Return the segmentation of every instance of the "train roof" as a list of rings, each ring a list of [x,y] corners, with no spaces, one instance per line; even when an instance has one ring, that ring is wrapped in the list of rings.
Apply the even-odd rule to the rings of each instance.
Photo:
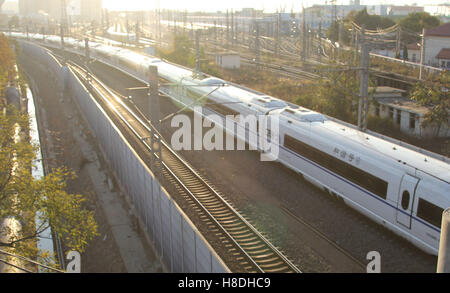
[[[311,126],[316,128],[316,132],[322,130],[324,136],[329,136],[330,141],[336,141],[345,136],[352,143],[355,148],[363,146],[365,149],[383,156],[388,159],[403,163],[440,179],[448,183],[450,182],[450,165],[444,161],[436,159],[431,155],[423,153],[376,136],[368,133],[362,132],[332,119],[328,119],[325,115],[270,97],[256,91],[241,86],[226,82],[228,85],[221,88],[217,91],[229,98],[235,100],[237,97],[244,102],[256,105],[259,103],[271,103],[274,109],[283,109],[282,104],[287,106],[282,110],[277,112],[296,121],[293,125],[301,126],[301,122],[321,122],[319,123],[310,123]],[[182,79],[193,82],[196,81],[192,70],[167,62],[158,62],[158,58],[150,59],[141,54],[128,50],[102,45],[99,50],[125,56],[130,60],[140,63],[146,63],[157,62],[158,70],[162,76],[178,82]],[[11,32],[11,36],[21,38],[25,38],[27,34]],[[59,36],[45,36],[48,41],[60,41]],[[221,80],[213,77],[208,77],[207,81],[211,82],[211,86]],[[29,38],[40,39],[43,35],[35,34]]]

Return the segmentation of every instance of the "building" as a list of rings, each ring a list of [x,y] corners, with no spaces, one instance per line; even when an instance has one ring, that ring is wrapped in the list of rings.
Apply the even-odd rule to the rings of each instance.
[[[368,5],[366,6],[368,14],[374,15],[387,16],[388,7],[390,7],[387,5]]]
[[[253,8],[242,8],[241,13],[240,11],[240,16],[245,17],[258,18],[263,17],[263,10],[256,10]]]
[[[224,52],[226,53],[220,53],[215,55],[216,64],[220,67],[229,69],[233,69],[240,68],[240,55],[238,54]]]
[[[19,0],[18,5],[19,3],[19,13],[22,17],[33,18],[39,17],[43,15],[47,15],[53,19],[60,19],[61,11],[61,4],[60,0]]]
[[[359,4],[359,0],[354,2],[356,3],[348,5],[314,5],[305,9],[305,20],[306,24],[315,29],[321,25],[324,29],[330,27],[335,20],[335,18],[340,19],[344,18],[352,11],[358,11],[362,10],[367,7]]]
[[[440,67],[447,70],[450,70],[450,48],[443,48],[438,54],[436,57],[438,60]]]
[[[101,21],[102,13],[102,0],[79,0],[80,2],[80,18],[84,21],[95,21],[99,22]]]
[[[19,12],[18,8],[18,4],[17,2],[9,1],[5,1],[3,5],[1,7],[0,12],[4,14],[13,15],[11,14],[16,14]]]
[[[420,62],[421,54],[421,49],[418,43],[412,43],[407,45],[408,55],[408,61],[418,63]]]
[[[389,87],[377,87],[373,98],[377,103],[371,105],[370,113],[371,115],[383,118],[390,118],[394,123],[398,125],[401,131],[410,135],[423,138],[435,136],[437,131],[435,126],[422,127],[422,123],[424,119],[424,115],[428,113],[430,109],[426,107],[418,105],[417,103],[405,97],[406,93],[404,90],[397,89]],[[444,124],[440,130],[439,137],[450,137],[450,128]]]
[[[447,50],[442,51],[444,49],[450,49],[450,22],[442,25],[425,31],[425,49],[424,64],[436,67],[441,67],[442,63],[447,55]],[[440,55],[441,52],[443,53]]]
[[[424,7],[426,12],[430,13],[430,14],[435,16],[450,17],[450,4],[440,4],[438,5],[427,5]]]
[[[414,6],[389,6],[387,9],[387,14],[390,16],[407,16],[411,13],[417,13],[424,12],[424,7]]]
[[[61,7],[62,3],[61,0],[19,0],[19,12],[21,16],[29,18],[35,18],[46,14],[51,19],[60,20],[61,16]],[[86,21],[92,21],[96,20],[100,22],[102,13],[102,0],[66,0],[67,15],[71,16],[74,19]]]

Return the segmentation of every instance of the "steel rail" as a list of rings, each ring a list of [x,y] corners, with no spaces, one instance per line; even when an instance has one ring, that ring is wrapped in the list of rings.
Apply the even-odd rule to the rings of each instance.
[[[162,147],[163,145],[161,163],[165,170],[189,196],[194,202],[210,220],[213,224],[221,230],[220,234],[225,235],[233,247],[239,250],[236,258],[244,267],[245,271],[250,272],[299,272],[301,271],[262,235],[227,202],[186,162],[177,154],[161,139]],[[149,123],[145,122],[132,111],[123,101],[118,95],[114,93],[100,81],[90,74],[90,81],[97,85],[93,87],[97,92],[120,118],[140,141],[148,148],[151,148],[146,141],[144,136],[137,131],[120,112],[104,94],[111,96],[143,129],[150,133],[155,131]],[[78,73],[76,74],[86,81],[86,72],[77,65],[71,65],[72,69]],[[160,132],[155,132],[161,137]]]

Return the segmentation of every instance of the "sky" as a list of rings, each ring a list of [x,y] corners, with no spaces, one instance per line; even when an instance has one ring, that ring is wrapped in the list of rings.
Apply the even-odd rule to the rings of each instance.
[[[111,10],[131,10],[154,9],[159,5],[161,9],[172,9],[194,11],[216,11],[220,10],[224,11],[231,8],[239,10],[244,7],[251,7],[257,9],[263,9],[267,12],[273,12],[281,7],[286,6],[286,11],[290,11],[293,6],[295,11],[301,11],[302,3],[306,8],[315,4],[325,4],[326,0],[228,0],[224,1],[210,0],[103,0],[103,6]],[[388,4],[403,5],[411,5],[415,3],[418,5],[427,5],[434,4],[449,3],[449,0],[377,0],[361,0],[362,5]],[[337,0],[337,4],[349,4],[349,0]]]
[[[170,9],[194,11],[202,11],[215,12],[221,10],[232,9],[239,10],[243,8],[251,7],[257,9],[264,9],[265,12],[274,12],[281,7],[285,7],[285,11],[289,12],[292,8],[296,11],[301,11],[302,4],[307,7],[317,4],[322,4],[329,3],[332,1],[320,0],[228,0],[224,1],[212,0],[103,0],[103,7],[112,10],[143,10],[156,9],[158,6],[162,9]],[[361,0],[361,4],[366,5],[386,4],[389,5],[411,5],[415,4],[420,5],[428,5],[435,4],[450,3],[450,0]],[[350,0],[337,0],[337,4],[349,4]],[[7,2],[16,2],[19,0],[7,0]],[[65,0],[69,2],[72,0]]]

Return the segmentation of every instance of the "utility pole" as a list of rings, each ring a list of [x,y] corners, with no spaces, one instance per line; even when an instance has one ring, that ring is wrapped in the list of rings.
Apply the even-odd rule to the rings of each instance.
[[[395,56],[396,54],[395,58],[400,58],[401,44],[401,27],[398,27],[397,31],[396,42],[396,51]]]
[[[46,32],[45,27],[42,27],[41,29],[41,33],[43,37],[42,41],[43,40],[44,42],[46,37]]]
[[[85,52],[86,66],[89,62],[90,60],[90,55],[89,40],[88,38],[85,38]]]
[[[276,24],[275,39],[275,53],[276,57],[279,57],[279,53],[280,39],[280,35],[279,37],[280,31],[280,15],[277,10]]]
[[[353,25],[354,37],[354,53],[353,64],[357,65],[357,59],[359,47],[360,38],[358,32],[357,34],[356,29]]]
[[[259,28],[259,23],[257,22],[255,22],[255,27],[256,25],[255,32],[256,33],[255,40],[255,59],[257,68],[259,69],[260,65],[260,46],[259,33],[260,35]]]
[[[229,46],[229,36],[230,38],[229,33],[229,12],[227,8],[226,13],[226,43],[228,48]]]
[[[369,75],[369,64],[370,58],[369,51],[369,45],[366,41],[365,36],[365,25],[362,25],[361,34],[361,58],[360,81],[360,93],[358,113],[358,128],[362,131],[366,131],[367,127],[367,120],[369,104],[368,97]]]
[[[64,51],[65,44],[64,46],[64,31],[67,26],[67,17],[66,4],[65,0],[61,0],[61,23],[60,27],[61,41],[61,46]]]
[[[158,67],[150,64],[149,69],[149,95],[150,101],[148,104],[149,108],[148,110],[150,115],[150,119],[153,123],[154,127],[155,126],[159,125],[160,116],[159,99],[158,71]]]
[[[305,53],[306,57],[307,60],[310,54],[310,28],[308,24],[306,26],[306,46],[305,48],[306,54]]]
[[[321,37],[322,29],[322,23],[320,20],[319,25],[319,29],[318,36],[319,46],[318,51],[319,63],[321,63],[322,55],[322,41]]]
[[[308,48],[309,48],[308,52],[308,56],[310,56],[314,54],[313,50],[314,48],[313,41],[314,43],[314,33],[313,28],[311,23],[309,31],[309,44]]]
[[[216,44],[217,42],[217,22],[218,21],[214,20],[214,38]]]
[[[68,22],[67,9],[66,2],[65,0],[61,0],[61,19],[62,25],[67,32],[68,35],[70,35],[70,32]]]
[[[159,43],[160,48],[162,44],[162,40],[161,25],[161,9],[158,9],[158,31]]]
[[[340,60],[342,59],[341,52],[342,54],[343,38],[343,21],[339,21],[338,28],[338,40],[339,44],[338,51],[338,60]]]
[[[306,16],[305,9],[302,5],[302,52],[301,56],[302,64],[303,66],[306,61],[306,57],[307,59],[306,53],[307,55],[306,48],[307,44],[306,43]]]
[[[337,11],[336,0],[331,0],[332,8],[332,23],[338,22],[337,21]]]
[[[140,37],[140,23],[139,25],[140,21],[138,20],[137,20],[135,28],[135,32],[136,36],[134,37],[136,37],[135,42],[136,40],[136,45],[140,44],[139,43]]]
[[[196,58],[195,62],[196,66],[196,72],[200,72],[200,45],[199,47],[200,39],[200,30],[196,30],[195,33],[195,44]]]
[[[450,208],[443,211],[442,216],[441,227],[440,240],[438,257],[437,268],[437,273],[450,273]]]
[[[86,77],[89,83],[90,80],[89,69],[90,56],[89,39],[87,38],[85,38],[85,63]],[[89,84],[90,86],[90,83]]]
[[[126,24],[127,40],[127,45],[129,42],[129,25],[128,12],[126,12]]]
[[[183,18],[183,32],[184,34],[186,29],[187,23],[187,11],[185,8]]]
[[[238,43],[238,38],[239,32],[238,25],[238,21],[236,13],[236,11],[234,17],[235,17],[234,22],[234,27],[235,25],[234,32],[234,36],[235,34],[234,40],[235,38],[235,44]]]
[[[64,41],[64,29],[61,23],[60,30],[61,45],[61,49],[64,50],[65,46]]]
[[[109,13],[108,9],[105,9],[106,26],[106,31],[110,30],[109,29],[110,24],[109,19]]]
[[[102,9],[101,12],[101,29],[103,32],[105,24],[105,20],[104,9]]]
[[[233,47],[235,45],[235,41],[234,34],[235,33],[234,26],[234,12],[232,8],[231,13],[231,37],[232,39],[231,43]]]
[[[158,82],[159,78],[157,66],[151,65],[149,68],[149,99],[148,103],[149,107],[150,121],[152,121],[153,128],[151,132],[150,140],[149,144],[152,156],[151,159],[151,163],[154,169],[161,167],[161,161],[162,157],[161,148],[161,137],[157,132],[161,131],[160,111],[159,92],[159,87]]]
[[[423,80],[423,69],[424,65],[425,51],[425,28],[423,28],[422,32],[421,49],[420,69],[419,72],[419,80]]]

